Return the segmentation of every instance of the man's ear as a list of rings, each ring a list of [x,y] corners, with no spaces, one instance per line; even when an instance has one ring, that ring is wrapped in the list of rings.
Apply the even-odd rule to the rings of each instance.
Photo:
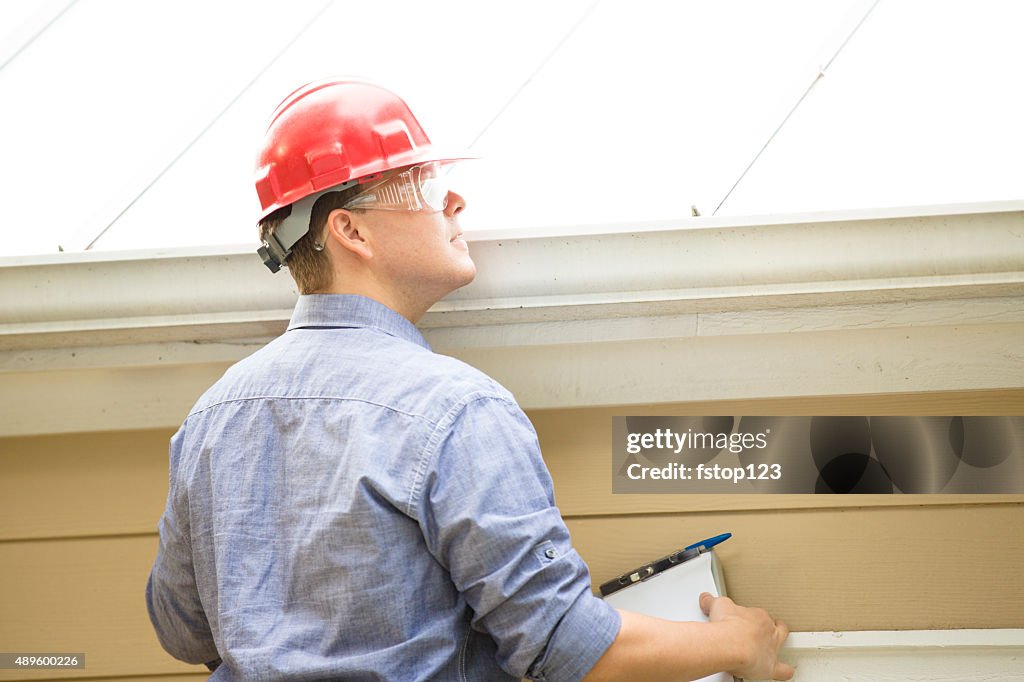
[[[366,238],[365,223],[361,219],[359,215],[345,209],[335,209],[329,213],[327,220],[327,238],[363,260],[369,260],[374,256],[369,242]]]

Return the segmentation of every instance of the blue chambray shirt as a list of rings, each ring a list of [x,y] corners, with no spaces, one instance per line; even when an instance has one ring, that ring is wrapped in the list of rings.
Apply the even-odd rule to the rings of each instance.
[[[500,680],[527,676],[552,682],[582,678],[613,641],[620,625],[619,613],[591,594],[588,569],[575,550],[554,501],[552,486],[532,426],[507,390],[485,375],[455,359],[433,353],[417,329],[407,319],[369,298],[344,295],[301,296],[286,333],[232,368],[201,397],[171,441],[169,496],[159,525],[160,546],[146,589],[148,611],[162,646],[173,656],[193,664],[223,658],[211,680]]]

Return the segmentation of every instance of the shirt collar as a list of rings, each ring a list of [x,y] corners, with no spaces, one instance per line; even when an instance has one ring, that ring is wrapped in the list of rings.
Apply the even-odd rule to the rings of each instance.
[[[363,296],[346,294],[312,294],[299,296],[288,326],[288,331],[299,328],[373,328],[393,336],[416,344],[428,350],[430,346],[416,327],[406,318],[381,303]]]

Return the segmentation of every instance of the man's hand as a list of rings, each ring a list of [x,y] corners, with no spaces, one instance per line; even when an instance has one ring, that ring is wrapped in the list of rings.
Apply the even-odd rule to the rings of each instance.
[[[789,634],[789,628],[784,622],[772,618],[765,610],[758,608],[748,608],[737,605],[727,597],[714,597],[706,592],[699,596],[700,607],[713,623],[719,623],[729,626],[735,634],[736,641],[745,643],[748,655],[744,657],[745,662],[742,667],[728,671],[738,677],[757,679],[790,680],[795,673],[794,668],[778,659],[778,653]]]
[[[750,679],[791,680],[795,672],[792,667],[778,660],[778,652],[790,632],[785,624],[770,617],[763,609],[742,607],[725,597],[715,598],[704,592],[700,597],[700,606],[709,617],[711,622],[685,621],[671,621],[620,609],[621,626],[615,639],[585,678],[585,682],[598,682],[644,680],[694,680],[722,671]]]

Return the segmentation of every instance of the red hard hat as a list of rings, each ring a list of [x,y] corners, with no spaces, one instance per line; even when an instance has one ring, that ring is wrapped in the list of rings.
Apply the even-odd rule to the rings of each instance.
[[[275,109],[258,156],[255,183],[262,208],[261,220],[274,211],[330,188],[343,189],[361,179],[394,169],[426,162],[471,158],[465,154],[445,153],[435,147],[404,101],[390,90],[365,81],[337,78],[309,83],[295,90]],[[278,239],[265,244],[259,251],[268,267],[275,272],[283,263],[295,242],[308,231],[310,201],[293,208],[292,215],[277,231]]]
[[[305,84],[288,96],[274,112],[258,156],[255,185],[263,211],[261,218],[282,207],[309,195],[352,180],[394,169],[429,161],[465,158],[465,155],[450,155],[436,149],[404,101],[391,91],[371,83],[347,79],[331,79]]]

